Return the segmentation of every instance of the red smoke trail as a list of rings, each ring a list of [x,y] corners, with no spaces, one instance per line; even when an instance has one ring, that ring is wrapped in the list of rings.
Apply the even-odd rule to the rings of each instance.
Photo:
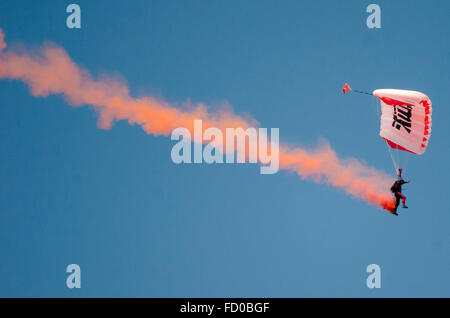
[[[92,105],[99,114],[98,127],[108,130],[116,120],[126,120],[131,124],[139,124],[148,134],[169,136],[174,128],[183,127],[193,131],[194,119],[203,120],[203,128],[216,127],[221,129],[242,127],[244,129],[258,125],[254,120],[241,117],[228,110],[222,110],[215,113],[208,112],[207,106],[201,103],[189,109],[180,109],[161,99],[150,97],[134,98],[130,96],[127,85],[115,79],[105,78],[95,81],[87,70],[82,69],[73,62],[63,48],[50,45],[43,46],[37,56],[30,53],[7,51],[3,32],[0,28],[0,78],[20,80],[29,85],[33,96],[44,97],[54,94],[61,94],[71,106]],[[308,150],[298,147],[280,146],[280,169],[294,171],[301,177],[315,182],[328,184],[341,189],[348,194],[391,211],[395,204],[393,197],[388,191],[392,179],[386,174],[368,166],[355,159],[339,159],[330,145],[326,144],[314,150]]]

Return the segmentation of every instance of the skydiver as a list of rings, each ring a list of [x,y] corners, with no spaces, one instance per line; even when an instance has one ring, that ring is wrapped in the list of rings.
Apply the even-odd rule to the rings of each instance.
[[[393,209],[392,214],[397,215],[398,215],[397,210],[398,207],[401,199],[403,206],[403,208],[409,208],[405,205],[406,199],[406,197],[401,193],[402,189],[402,185],[410,182],[410,180],[406,181],[403,180],[402,175],[402,170],[400,167],[398,170],[398,180],[395,181],[391,188],[392,193],[393,192],[396,199],[396,202],[394,210]]]

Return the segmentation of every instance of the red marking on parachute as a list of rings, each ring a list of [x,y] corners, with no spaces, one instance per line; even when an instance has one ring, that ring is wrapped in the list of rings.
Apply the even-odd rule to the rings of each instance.
[[[429,108],[430,105],[427,100],[422,100],[418,103],[421,104],[426,108]]]
[[[428,125],[430,120],[428,115],[430,114],[430,105],[428,101],[424,99],[418,103],[423,105],[425,109],[425,114],[428,116],[426,116],[424,121],[425,125],[424,130],[424,134],[427,135],[429,134],[429,130],[430,126]],[[423,145],[422,143],[422,147],[425,147],[424,143]]]
[[[387,97],[375,95],[377,97],[382,100],[385,104],[393,106],[395,105],[402,106],[413,106],[415,105],[411,104],[401,101]]]
[[[415,154],[418,154],[405,148],[387,139],[382,137],[388,144],[391,148],[405,151]]]

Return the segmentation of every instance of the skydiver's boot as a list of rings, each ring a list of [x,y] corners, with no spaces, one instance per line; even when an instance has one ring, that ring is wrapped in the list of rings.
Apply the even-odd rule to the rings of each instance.
[[[403,208],[409,208],[404,204],[403,204]]]
[[[398,216],[398,214],[396,210],[394,210],[393,209],[392,214]]]

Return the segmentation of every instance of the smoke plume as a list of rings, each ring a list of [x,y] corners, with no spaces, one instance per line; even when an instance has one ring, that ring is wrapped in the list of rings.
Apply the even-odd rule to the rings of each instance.
[[[169,136],[176,127],[184,127],[193,132],[194,119],[202,119],[204,128],[215,127],[222,129],[240,127],[244,129],[258,125],[254,120],[237,115],[229,109],[210,112],[207,105],[201,103],[183,108],[177,107],[160,98],[150,96],[135,98],[130,95],[128,85],[116,79],[108,78],[94,79],[87,70],[81,68],[74,63],[63,48],[50,44],[43,45],[37,52],[6,50],[7,46],[4,40],[4,33],[0,28],[0,78],[5,79],[19,80],[29,85],[32,96],[43,97],[55,94],[61,95],[73,108],[91,104],[99,115],[98,126],[103,129],[109,129],[115,121],[126,120],[131,124],[140,125],[148,134]],[[390,176],[366,165],[355,159],[340,159],[332,148],[325,143],[313,150],[284,145],[280,145],[279,161],[280,169],[293,171],[303,178],[319,183],[324,183],[340,189],[352,196],[391,211],[396,203],[388,190],[392,180]]]

